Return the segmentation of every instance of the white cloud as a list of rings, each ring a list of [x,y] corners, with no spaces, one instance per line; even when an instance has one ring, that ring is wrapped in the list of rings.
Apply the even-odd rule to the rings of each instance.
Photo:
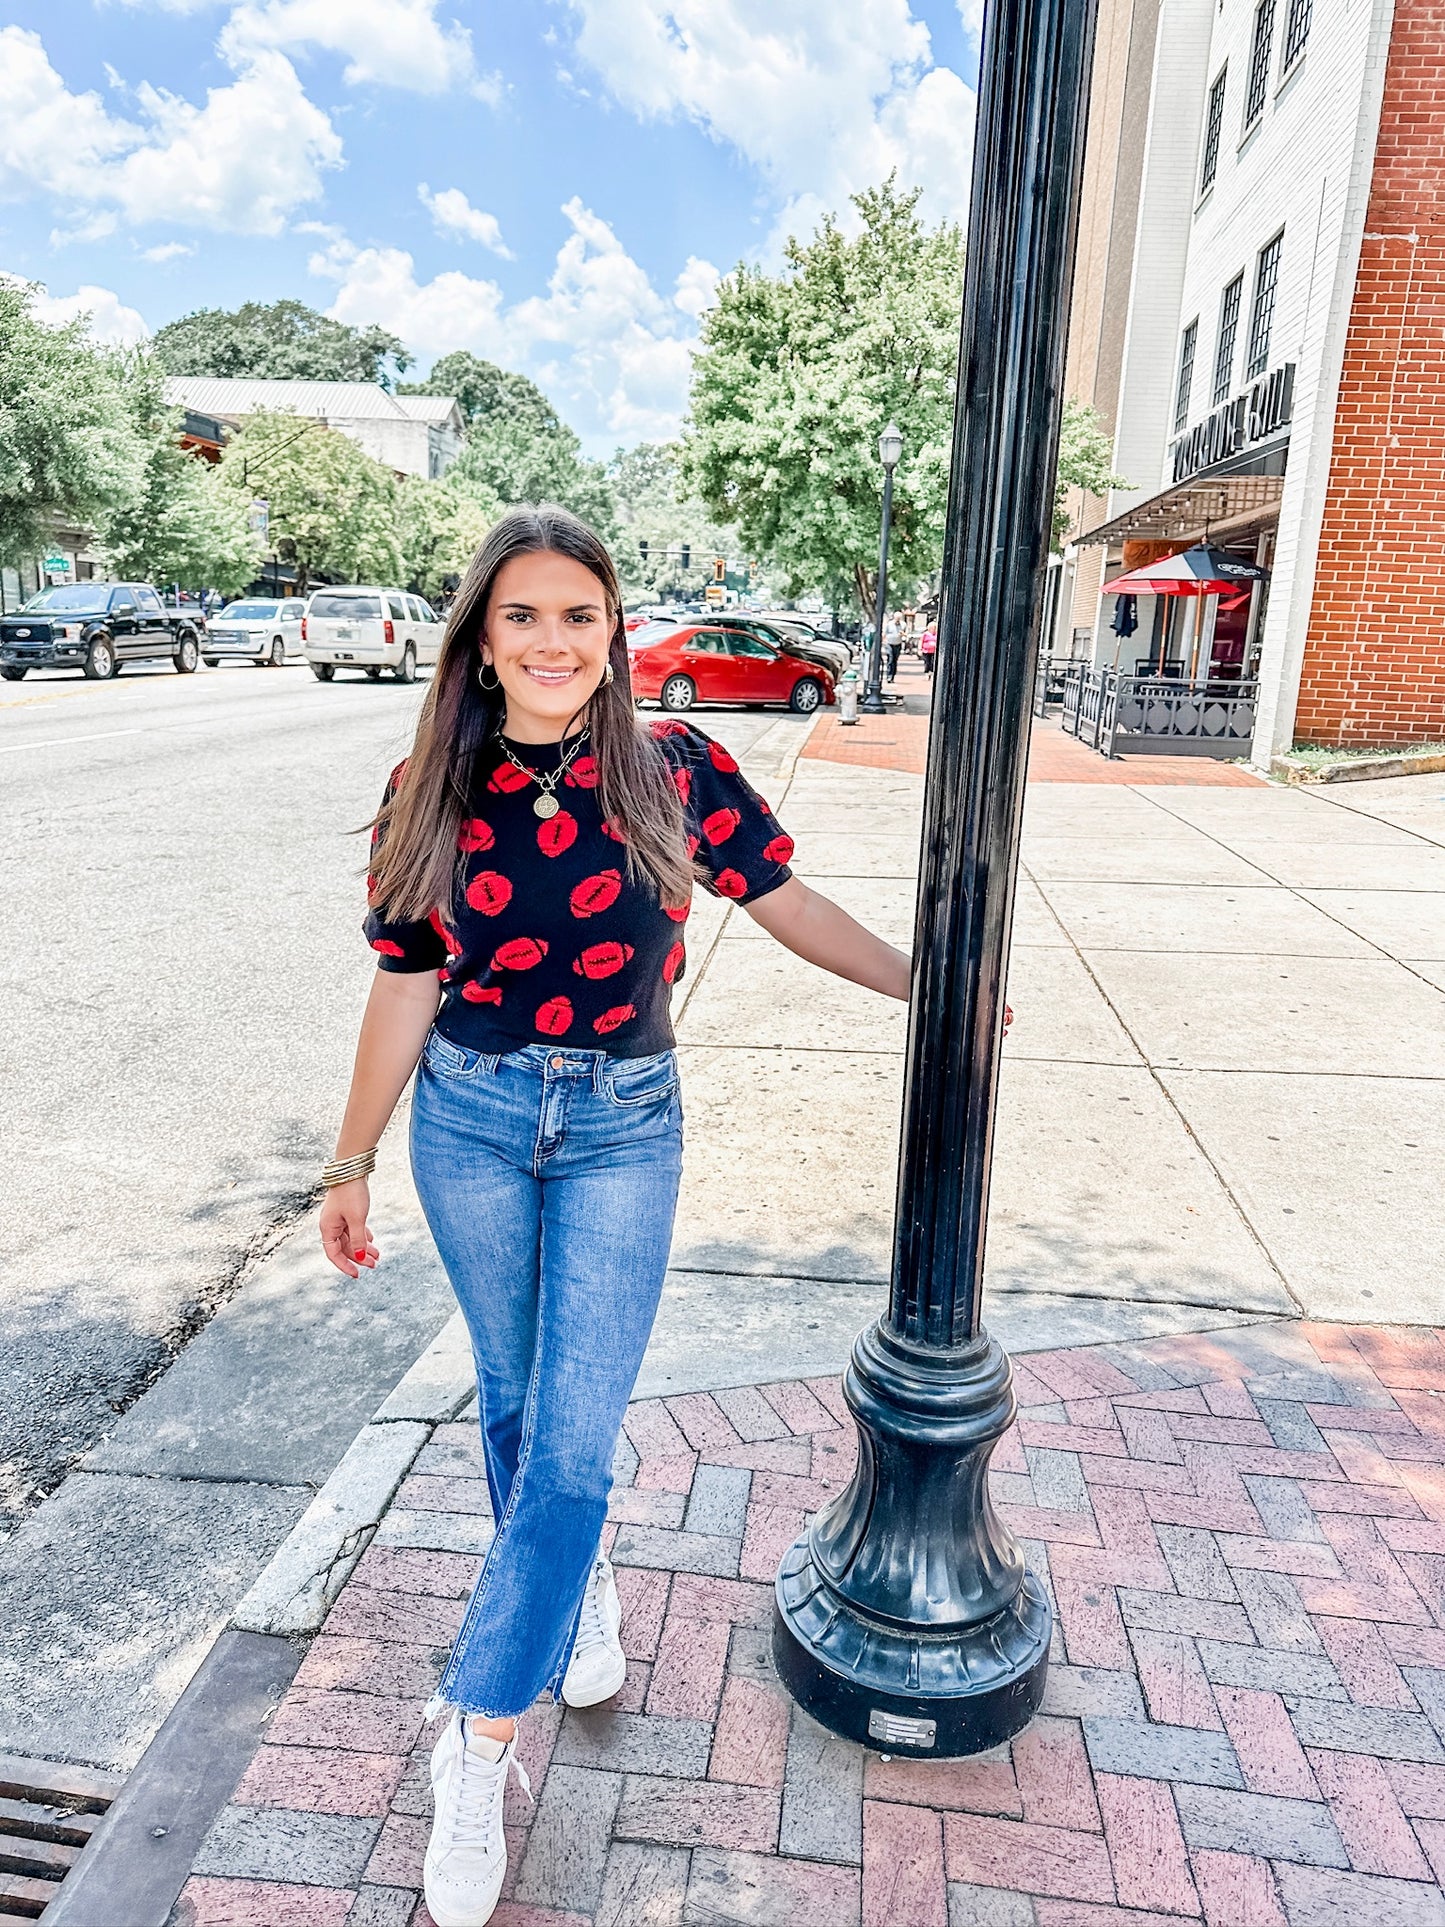
[[[600,454],[618,442],[665,438],[677,433],[686,401],[697,302],[716,284],[716,269],[694,258],[684,270],[672,297],[658,292],[610,227],[576,198],[562,209],[572,229],[558,253],[546,293],[506,306],[498,284],[451,270],[419,283],[412,255],[402,249],[334,244],[311,258],[310,271],[340,284],[329,313],[351,324],[379,323],[396,333],[423,359],[463,348],[527,371],[553,396],[588,444]]]
[[[516,258],[503,240],[499,223],[493,214],[474,208],[460,189],[450,188],[432,194],[426,182],[418,186],[418,197],[431,214],[438,232],[446,237],[476,241],[506,259]]]
[[[89,284],[81,285],[73,295],[54,297],[43,286],[34,286],[32,313],[46,326],[60,327],[82,316],[88,317],[88,331],[96,341],[117,345],[133,345],[146,339],[151,332],[139,312],[123,303],[113,290]],[[16,285],[26,285],[20,277],[0,272],[0,279]]]
[[[180,258],[195,254],[195,247],[191,244],[173,241],[148,248],[142,251],[142,258],[148,262],[159,265]]]
[[[576,23],[575,50],[601,76],[612,96],[642,118],[686,117],[743,155],[788,204],[778,232],[807,227],[821,210],[841,211],[849,194],[883,179],[896,166],[904,183],[924,189],[924,209],[931,217],[962,217],[966,206],[975,96],[951,69],[932,66],[929,31],[912,13],[909,0],[570,0]]]
[[[221,50],[242,59],[254,50],[317,47],[345,58],[344,79],[350,84],[381,84],[434,95],[464,84],[490,98],[500,90],[495,77],[477,74],[469,30],[453,22],[444,24],[437,19],[437,0],[263,0],[262,4],[240,6],[222,31]]]
[[[985,0],[957,0],[958,10],[965,32],[975,39],[981,38],[984,22]]]
[[[322,171],[341,164],[341,142],[325,113],[308,99],[291,64],[279,52],[254,52],[230,85],[209,90],[203,107],[144,84],[135,91],[141,123],[111,118],[96,93],[72,94],[51,64],[39,36],[17,27],[0,28],[0,192],[47,191],[74,209],[73,235],[92,238],[117,216],[138,224],[154,220],[230,232],[268,235],[280,232],[292,210],[320,196]]]
[[[691,255],[677,277],[673,299],[674,305],[682,312],[696,319],[715,302],[717,286],[721,277],[717,268],[710,262]]]

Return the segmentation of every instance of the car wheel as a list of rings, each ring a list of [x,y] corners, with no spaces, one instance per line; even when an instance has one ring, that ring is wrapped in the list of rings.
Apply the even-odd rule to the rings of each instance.
[[[368,680],[376,681],[380,679],[382,672],[381,668],[372,666],[365,669],[365,674]]]
[[[695,685],[687,676],[679,674],[665,679],[660,694],[660,702],[663,709],[672,712],[686,711],[692,707],[696,697]]]
[[[172,661],[176,670],[179,674],[193,674],[199,663],[199,649],[194,635],[186,634],[180,640]]]
[[[94,639],[90,645],[83,669],[86,678],[94,680],[109,680],[116,674],[116,658],[113,644],[108,637],[100,636]]]
[[[804,677],[795,684],[789,700],[789,707],[795,713],[809,715],[817,710],[822,699],[822,687],[816,680],[810,677]]]
[[[279,637],[273,638],[269,654],[268,663],[270,667],[277,668],[284,666],[285,658],[285,646],[283,638]]]
[[[316,678],[324,682],[331,682],[335,675],[335,667],[332,663],[314,662],[310,665]]]
[[[409,642],[404,649],[402,659],[393,672],[395,679],[403,684],[411,684],[416,681],[417,671],[417,661],[415,647]]]
[[[0,677],[7,681],[18,682],[23,680],[27,672],[25,668],[13,666],[0,667]]]

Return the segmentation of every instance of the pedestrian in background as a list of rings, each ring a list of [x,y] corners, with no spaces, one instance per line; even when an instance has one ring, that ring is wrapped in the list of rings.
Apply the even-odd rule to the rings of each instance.
[[[890,683],[896,678],[902,646],[902,627],[899,615],[895,612],[888,616],[884,626],[883,635],[887,661],[886,678]]]
[[[909,960],[791,874],[792,843],[723,746],[677,719],[641,725],[633,708],[619,583],[603,541],[566,510],[511,510],[482,543],[457,596],[410,757],[392,773],[374,825],[367,933],[378,960],[320,1223],[326,1256],[350,1278],[377,1262],[367,1183],[382,1132],[414,1071],[410,1156],[418,1194],[469,1330],[477,1368],[485,1468],[497,1528],[430,1713],[448,1715],[430,1764],[436,1812],[424,1870],[426,1903],[438,1927],[478,1927],[492,1916],[506,1871],[502,1792],[515,1755],[517,1719],[541,1693],[584,1707],[612,1697],[625,1682],[618,1595],[601,1543],[617,1436],[652,1327],[668,1257],[681,1166],[682,1117],[668,1001],[685,968],[684,934],[694,883],[740,905],[783,946],[840,976],[901,1000],[909,995]]]
[[[934,670],[937,638],[935,626],[931,625],[923,631],[919,644],[919,653],[925,673],[931,676]]]

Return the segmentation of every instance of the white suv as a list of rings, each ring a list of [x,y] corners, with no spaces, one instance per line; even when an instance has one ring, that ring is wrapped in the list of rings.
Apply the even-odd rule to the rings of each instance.
[[[302,628],[304,654],[318,680],[330,682],[339,667],[356,668],[375,681],[388,669],[399,682],[414,682],[419,664],[433,665],[438,659],[444,629],[426,600],[393,587],[350,586],[319,588],[310,598]]]
[[[222,658],[243,658],[259,664],[279,667],[300,652],[304,605],[301,599],[294,598],[251,598],[235,601],[209,620],[203,639],[202,656],[208,667],[215,667]]]

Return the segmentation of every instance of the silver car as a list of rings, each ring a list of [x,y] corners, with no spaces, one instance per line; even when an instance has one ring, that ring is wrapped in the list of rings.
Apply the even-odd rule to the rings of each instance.
[[[282,667],[288,660],[302,660],[302,621],[306,608],[305,600],[299,597],[272,599],[250,598],[232,603],[209,620],[203,639],[203,660],[213,668],[223,659],[245,659],[264,666]]]

